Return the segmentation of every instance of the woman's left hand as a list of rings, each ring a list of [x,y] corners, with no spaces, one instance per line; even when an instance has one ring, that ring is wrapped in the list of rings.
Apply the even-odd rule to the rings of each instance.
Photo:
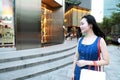
[[[84,60],[78,60],[77,63],[78,66],[81,67],[86,66],[86,61]]]

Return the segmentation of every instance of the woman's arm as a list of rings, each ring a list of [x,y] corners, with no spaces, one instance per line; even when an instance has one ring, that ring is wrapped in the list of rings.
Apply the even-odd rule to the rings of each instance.
[[[74,56],[73,64],[72,69],[72,73],[74,73],[75,68],[77,60],[78,60],[79,55],[77,49],[76,52]]]
[[[76,52],[74,56],[73,64],[72,69],[71,80],[74,80],[74,72],[76,64],[77,61],[79,56],[78,51],[78,47],[76,47]]]
[[[74,57],[72,69],[72,73],[74,73],[75,68],[77,61],[79,57],[78,47],[79,43],[80,39],[81,41],[81,36],[78,40],[78,41],[75,54]]]
[[[103,59],[99,60],[101,61],[96,61],[97,65],[102,65],[100,66],[104,65],[108,65],[109,63],[109,59],[108,50],[105,40],[102,38],[101,37],[100,43],[100,47]]]

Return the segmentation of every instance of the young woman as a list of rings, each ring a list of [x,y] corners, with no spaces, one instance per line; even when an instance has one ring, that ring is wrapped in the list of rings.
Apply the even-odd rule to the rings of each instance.
[[[85,35],[80,38],[79,39],[76,52],[74,56],[74,59],[72,71],[71,80],[79,80],[80,78],[81,69],[88,69],[89,65],[90,66],[92,67],[89,69],[93,70],[95,69],[94,64],[95,63],[99,66],[107,65],[109,64],[109,60],[108,51],[105,40],[104,41],[105,36],[103,32],[101,31],[96,22],[95,18],[91,15],[87,15],[83,16],[81,21],[80,22],[80,27],[82,34],[83,34]],[[98,60],[98,42],[100,39],[100,48],[103,58],[104,59]]]

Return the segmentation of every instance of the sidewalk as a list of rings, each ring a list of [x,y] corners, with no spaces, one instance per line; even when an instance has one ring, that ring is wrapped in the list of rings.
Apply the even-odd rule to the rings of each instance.
[[[120,49],[118,49],[118,46],[110,45],[109,44],[108,48],[110,59],[110,64],[104,67],[104,69],[107,74],[107,80],[119,80],[120,78],[120,68],[119,70],[120,64]],[[43,80],[70,80],[70,76],[72,68],[72,64],[71,64],[67,66],[51,72],[38,76],[37,76],[33,79],[34,78],[24,79],[27,80],[40,80],[38,79]],[[76,44],[77,42],[77,40],[75,39],[71,40],[64,40],[66,41],[62,44],[57,45],[49,47],[45,47],[40,49],[41,48],[37,49],[30,49],[29,52],[31,52],[32,55],[32,52],[37,51],[39,51],[40,50],[45,52],[50,50],[51,51],[58,50],[72,46]],[[73,61],[74,60],[70,58],[69,61]],[[25,51],[27,52],[27,50],[22,50]],[[36,54],[38,53],[33,53],[35,54]],[[18,56],[17,53],[16,56]],[[12,54],[14,54],[13,52]],[[10,57],[9,55],[8,57]],[[14,50],[13,51],[14,53]],[[22,56],[22,53],[21,54]]]
[[[110,45],[109,44],[108,48],[110,59],[110,64],[107,66],[105,66],[105,71],[107,74],[107,80],[119,80],[120,78],[120,68],[119,70],[120,64],[120,49],[118,49],[118,46]]]
[[[107,80],[120,80],[120,68],[119,70],[120,66],[120,49],[118,49],[118,46],[110,45],[109,44],[108,48],[110,59],[110,61],[109,65],[108,65],[104,67],[104,71],[106,72],[107,78],[106,76]],[[69,75],[70,77],[71,68],[72,70],[72,65],[70,65],[66,68],[64,68],[68,70],[64,70],[62,71],[67,71],[63,73],[67,73],[67,77]],[[70,80],[69,78],[68,80]]]
[[[108,48],[110,59],[110,64],[104,67],[104,69],[107,75],[107,80],[119,80],[120,78],[120,68],[119,70],[120,64],[120,49],[118,49],[118,46],[110,45],[109,44]],[[48,76],[50,80],[70,80],[70,76],[72,68],[72,64],[70,65],[65,67],[61,69],[54,71],[50,73],[45,74],[47,75],[43,75],[41,76],[44,80],[45,76]],[[36,79],[39,79],[41,77],[36,77]]]
[[[119,80],[120,78],[120,68],[119,70],[120,64],[120,49],[118,49],[118,46],[113,45],[109,45],[108,48],[110,59],[110,64],[104,67],[104,71],[106,72],[106,76],[107,80]],[[70,76],[72,68],[72,64],[68,66],[67,66],[62,69],[60,69],[56,71],[52,72],[42,76],[43,77],[47,76],[45,75],[50,76],[50,80],[61,80],[61,76],[62,78],[62,79],[66,80],[70,80]]]

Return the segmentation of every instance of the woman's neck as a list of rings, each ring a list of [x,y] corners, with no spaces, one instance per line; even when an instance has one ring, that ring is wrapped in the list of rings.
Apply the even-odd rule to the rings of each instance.
[[[93,31],[94,30],[89,30],[89,31],[85,33],[85,37],[87,38],[88,37],[95,37],[96,36]]]

